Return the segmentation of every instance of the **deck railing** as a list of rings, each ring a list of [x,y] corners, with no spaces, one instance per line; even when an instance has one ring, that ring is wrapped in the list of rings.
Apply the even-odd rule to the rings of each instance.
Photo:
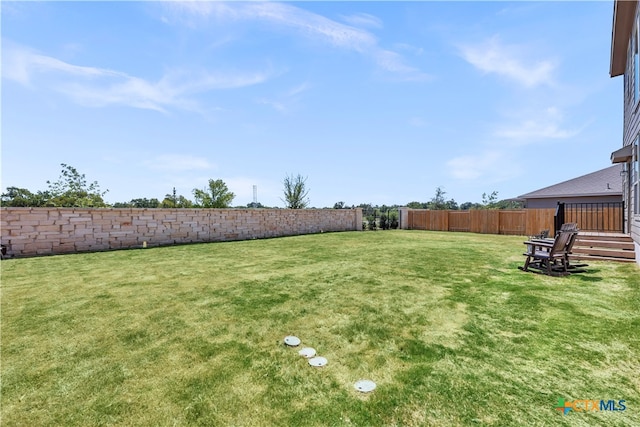
[[[624,233],[624,202],[601,202],[599,203],[558,203],[557,215],[562,211],[562,222],[574,222],[578,224],[579,229],[586,231],[605,232],[613,232]]]

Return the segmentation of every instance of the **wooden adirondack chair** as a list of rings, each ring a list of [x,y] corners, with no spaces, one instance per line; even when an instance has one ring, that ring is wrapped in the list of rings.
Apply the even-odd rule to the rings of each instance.
[[[572,253],[572,249],[577,238],[579,230],[576,223],[566,223],[561,226],[561,231],[566,231],[574,233],[570,238],[567,244],[566,254],[567,260],[567,268],[572,269],[580,267],[584,267],[588,265],[588,264],[569,265],[569,257]]]
[[[524,242],[528,249],[524,255],[527,256],[524,266],[519,268],[524,271],[530,271],[529,267],[536,268],[546,274],[551,275],[560,267],[563,274],[568,273],[569,262],[568,255],[575,235],[577,235],[577,231],[560,231],[556,236],[553,242],[549,242],[533,240]]]
[[[547,239],[549,235],[549,229],[543,229],[545,230],[541,230],[540,233],[537,234],[529,237],[531,239]]]
[[[564,223],[566,224],[562,224],[560,231],[560,232],[565,231],[576,232],[578,231],[577,224],[578,223]]]

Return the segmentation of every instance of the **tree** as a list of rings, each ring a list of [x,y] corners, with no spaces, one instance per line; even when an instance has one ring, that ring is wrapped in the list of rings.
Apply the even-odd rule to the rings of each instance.
[[[492,193],[488,195],[485,193],[482,194],[482,203],[484,208],[487,209],[495,209],[497,208],[496,204],[498,196],[498,192],[497,191],[493,191]]]
[[[114,203],[113,206],[115,208],[156,208],[160,207],[160,201],[155,198],[150,199],[144,198],[139,198],[137,199],[133,199],[129,202],[122,202]]]
[[[101,192],[97,181],[88,184],[84,174],[80,174],[75,168],[69,165],[62,163],[62,169],[61,174],[58,180],[54,182],[47,181],[51,198],[47,201],[47,205],[57,207],[108,207],[102,197],[109,191]]]
[[[508,200],[501,200],[495,203],[495,204],[498,209],[523,209],[523,201],[514,200],[510,200],[506,199]]]
[[[217,180],[209,179],[208,185],[208,189],[201,190],[197,189],[193,190],[195,202],[198,207],[209,208],[228,208],[235,197],[234,193],[230,192],[223,180],[219,179]]]
[[[178,195],[176,207],[179,208],[190,208],[194,207],[194,203],[193,202],[182,195],[180,195],[179,197]]]
[[[166,194],[165,197],[161,203],[161,207],[166,208],[175,208],[177,207],[178,199],[175,187],[173,187],[172,192],[171,194]]]
[[[39,191],[35,194],[28,190],[29,189],[14,187],[8,187],[7,192],[2,194],[0,198],[2,206],[15,207],[42,207],[47,205],[47,201],[51,198],[49,192],[43,192]]]
[[[459,205],[453,198],[445,202],[445,209],[450,210],[459,210]]]
[[[189,208],[193,207],[193,202],[188,199],[182,195],[178,196],[174,187],[171,194],[166,194],[165,197],[160,204],[160,208]]]
[[[383,230],[387,230],[390,228],[390,224],[389,217],[387,213],[381,213],[380,218],[380,228]]]
[[[482,207],[482,205],[478,203],[469,202],[465,202],[460,205],[460,210],[466,210],[477,209],[481,209]]]
[[[362,208],[363,216],[364,217],[366,217],[372,214],[375,210],[371,203],[362,203],[357,206],[357,207]]]
[[[144,198],[140,198],[136,199],[132,199],[130,203],[136,208],[157,208],[161,205],[160,204],[159,200],[155,198],[150,199]]]
[[[341,201],[334,203],[333,209],[345,209],[345,202]]]
[[[445,200],[444,196],[446,193],[442,187],[437,187],[435,196],[431,200],[428,204],[428,208],[434,210],[442,210],[447,209],[447,203]]]
[[[373,231],[377,230],[377,225],[378,219],[377,210],[374,209],[372,214],[368,216],[367,217],[367,221],[368,229]]]
[[[390,211],[389,214],[389,227],[392,229],[397,229],[399,226],[399,222],[398,217],[399,215],[397,211]]]
[[[286,207],[292,209],[302,209],[308,206],[309,200],[307,197],[309,190],[306,186],[307,178],[298,174],[297,176],[289,175],[286,176],[283,182],[284,186],[284,199],[281,199],[286,203]]]
[[[418,201],[414,201],[407,203],[407,205],[406,206],[411,209],[427,209],[427,203],[417,202]]]

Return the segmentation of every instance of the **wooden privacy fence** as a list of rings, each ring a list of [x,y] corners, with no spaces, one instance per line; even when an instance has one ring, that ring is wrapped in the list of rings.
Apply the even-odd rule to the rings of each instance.
[[[460,211],[438,210],[408,210],[408,223],[406,228],[410,229],[440,231],[456,231],[489,234],[522,235],[534,235],[545,229],[553,231],[555,209],[545,209],[499,210],[476,210]]]

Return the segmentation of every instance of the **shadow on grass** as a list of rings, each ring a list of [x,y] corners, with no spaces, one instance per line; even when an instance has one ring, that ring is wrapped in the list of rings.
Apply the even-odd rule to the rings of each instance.
[[[603,280],[601,276],[590,276],[592,275],[587,276],[583,275],[586,273],[577,273],[571,275],[574,276],[580,280],[580,281],[587,282],[600,282]]]

